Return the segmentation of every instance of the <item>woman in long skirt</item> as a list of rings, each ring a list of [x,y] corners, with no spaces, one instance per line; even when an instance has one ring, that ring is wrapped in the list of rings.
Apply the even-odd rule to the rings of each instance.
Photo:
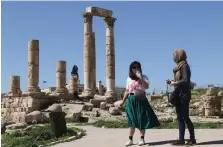
[[[160,124],[158,120],[156,115],[150,105],[146,97],[145,90],[149,88],[149,81],[147,76],[142,74],[141,64],[139,62],[135,61],[133,62],[132,62],[129,68],[129,77],[127,78],[126,87],[126,91],[123,99],[122,106],[126,101],[126,110],[128,122],[130,128],[129,137],[129,141],[124,145],[128,146],[133,145],[133,136],[136,128],[140,130],[141,137],[139,143],[138,143],[140,146],[145,144],[144,138],[145,134],[145,130],[151,128],[159,126]]]

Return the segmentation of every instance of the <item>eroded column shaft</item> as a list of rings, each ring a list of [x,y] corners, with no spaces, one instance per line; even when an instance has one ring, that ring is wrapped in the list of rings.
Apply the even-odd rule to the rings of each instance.
[[[20,87],[20,76],[10,76],[10,88],[8,94],[9,95],[14,96],[18,96],[22,93]]]
[[[94,67],[93,56],[94,52],[93,47],[93,39],[94,33],[92,31],[92,21],[93,15],[91,13],[85,12],[84,14],[83,12],[84,22],[84,91],[84,95],[89,96],[93,96],[93,80],[94,74],[93,76],[94,71]]]
[[[56,64],[56,92],[59,93],[65,93],[67,92],[66,85],[66,61],[57,61]]]
[[[116,19],[111,17],[107,17],[109,18],[105,18],[106,26],[106,86],[107,88],[106,95],[115,95],[115,53],[114,36],[114,23]]]
[[[39,82],[39,40],[29,40],[28,43],[28,90],[26,91],[31,92],[40,92],[40,90],[38,86]]]

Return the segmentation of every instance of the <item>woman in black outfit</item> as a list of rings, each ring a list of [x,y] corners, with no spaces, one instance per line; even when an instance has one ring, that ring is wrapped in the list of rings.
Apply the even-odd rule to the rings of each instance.
[[[182,49],[176,49],[173,53],[173,58],[174,62],[178,65],[173,69],[174,77],[174,81],[167,82],[172,86],[173,86],[179,90],[178,101],[176,105],[177,121],[178,119],[179,125],[179,140],[176,141],[171,144],[176,146],[183,145],[185,144],[184,136],[185,134],[185,123],[186,123],[190,134],[190,138],[188,142],[186,144],[188,145],[192,145],[196,144],[195,136],[194,131],[194,127],[192,122],[189,117],[189,105],[191,98],[191,81],[190,83],[191,73],[190,68],[187,62],[187,57],[186,52]]]

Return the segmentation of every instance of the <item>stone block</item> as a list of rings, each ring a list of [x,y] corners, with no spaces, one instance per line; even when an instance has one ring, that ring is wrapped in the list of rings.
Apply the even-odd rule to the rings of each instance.
[[[12,121],[15,123],[25,123],[25,119],[26,113],[24,112],[15,112],[11,114],[12,118]]]
[[[214,87],[210,87],[212,88],[208,88],[206,94],[208,96],[217,96],[218,92],[218,88]]]
[[[114,107],[110,107],[109,109],[109,113],[113,115],[121,115],[122,114],[121,110],[118,109],[120,108]]]
[[[46,111],[57,112],[62,112],[62,107],[58,104],[54,104],[50,106]]]
[[[163,99],[162,96],[158,95],[147,95],[148,102],[149,101],[153,101],[159,99]]]
[[[88,111],[92,111],[93,107],[94,107],[94,105],[90,103],[85,103],[83,109],[83,110]]]
[[[6,128],[10,130],[19,129],[23,129],[27,127],[27,124],[25,123],[16,123],[18,124],[14,124],[6,126]]]
[[[106,102],[101,102],[100,105],[100,109],[102,110],[106,110]]]
[[[87,7],[86,10],[86,12],[90,12],[91,13],[95,16],[104,17],[111,17],[113,13],[111,10],[103,9],[105,8],[95,7]]]
[[[223,98],[223,91],[219,91],[221,92],[218,92],[218,96],[222,96]]]
[[[91,105],[92,103],[94,107],[99,108],[100,108],[100,106],[101,102],[105,102],[105,100],[103,100],[91,99],[90,101]]]
[[[48,120],[47,117],[46,117],[39,111],[34,111],[30,113],[25,116],[25,119],[26,123],[30,123],[28,124],[32,123],[36,123],[45,122]]]

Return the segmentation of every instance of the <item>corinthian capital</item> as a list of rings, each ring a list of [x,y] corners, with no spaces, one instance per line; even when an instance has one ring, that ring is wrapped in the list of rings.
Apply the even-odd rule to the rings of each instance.
[[[116,20],[116,18],[111,17],[107,17],[103,20],[105,20],[107,26],[114,27],[114,23]]]
[[[92,23],[93,14],[90,12],[86,12],[82,13],[82,14],[84,18],[84,23]]]

